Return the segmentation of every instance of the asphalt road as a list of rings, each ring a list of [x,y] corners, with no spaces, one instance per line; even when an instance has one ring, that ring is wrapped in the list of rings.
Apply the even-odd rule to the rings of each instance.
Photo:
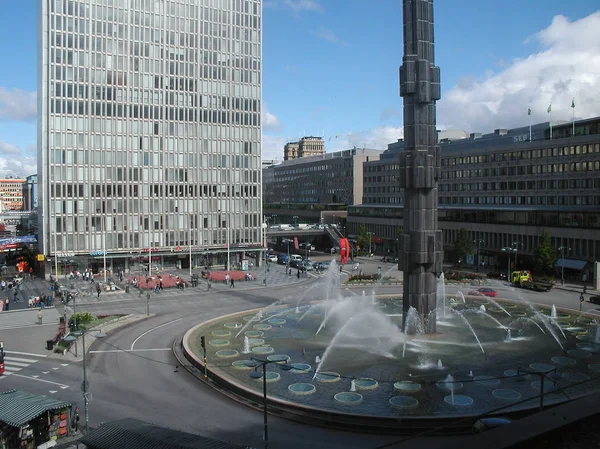
[[[190,289],[162,296],[152,296],[151,311],[155,316],[115,331],[92,346],[87,358],[87,369],[91,401],[89,405],[90,426],[95,426],[104,421],[132,417],[169,427],[240,444],[262,447],[262,413],[237,403],[198,381],[183,368],[176,369],[177,363],[170,349],[177,338],[193,325],[218,316],[269,305],[278,299],[297,297],[299,291],[307,292],[307,297],[319,294],[318,278],[312,278],[299,284],[263,288],[231,289],[208,292]],[[15,388],[39,394],[52,395],[79,405],[83,421],[83,402],[80,388],[82,380],[82,364],[48,357],[48,352],[29,345],[37,332],[47,332],[33,326],[28,333],[27,329],[0,329],[0,338],[10,332],[20,353],[13,356],[24,360],[22,369],[14,374],[0,379],[0,390]],[[401,439],[400,437],[342,432],[320,427],[311,427],[269,415],[270,446],[274,448],[370,448]],[[579,308],[578,294],[555,289],[546,294],[514,289],[498,282],[499,298],[526,299],[534,303],[555,304],[559,307]],[[82,305],[77,308],[94,313],[146,313],[146,299],[132,294],[119,296],[103,301]],[[442,447],[450,437],[410,440],[400,447],[407,448]],[[400,293],[401,286],[381,287],[376,290],[382,294]],[[447,294],[460,290],[467,293],[471,286],[447,286]],[[364,267],[365,272],[371,271],[382,263],[366,261]],[[356,287],[351,290],[371,292],[372,287]],[[390,265],[382,271],[392,274],[394,267]],[[585,309],[598,307],[587,303]],[[467,437],[451,437],[455,441]]]

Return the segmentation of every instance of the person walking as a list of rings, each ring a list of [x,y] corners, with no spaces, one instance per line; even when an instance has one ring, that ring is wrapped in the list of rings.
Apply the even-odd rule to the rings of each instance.
[[[10,306],[10,302],[9,298],[6,298],[5,303],[4,301],[5,307],[5,311],[9,311]]]
[[[230,288],[235,288],[234,280],[235,279],[231,278],[230,283]]]
[[[101,293],[101,288],[99,283],[97,283],[96,286],[97,293],[97,297],[99,298]]]

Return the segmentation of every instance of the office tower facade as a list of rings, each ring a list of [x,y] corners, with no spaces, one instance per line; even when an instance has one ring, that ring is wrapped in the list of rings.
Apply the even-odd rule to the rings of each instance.
[[[39,0],[39,154],[38,158],[40,226],[40,250],[51,259],[46,270],[98,267],[105,257],[113,270],[130,268],[138,262],[181,266],[220,263],[227,252],[233,264],[243,252],[261,247],[261,0]]]

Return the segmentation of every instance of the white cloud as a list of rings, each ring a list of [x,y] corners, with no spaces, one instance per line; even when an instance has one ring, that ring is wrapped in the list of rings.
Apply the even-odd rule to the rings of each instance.
[[[262,124],[263,130],[271,131],[275,131],[281,128],[281,124],[279,120],[275,115],[268,111],[266,104],[263,104],[262,111]]]
[[[525,58],[505,62],[505,67],[498,73],[486,73],[481,78],[465,77],[455,86],[445,92],[438,104],[438,121],[450,128],[463,129],[470,132],[490,132],[495,128],[526,126],[528,122],[527,107],[532,108],[532,122],[570,120],[572,116],[571,102],[574,97],[576,103],[575,116],[581,118],[600,115],[600,106],[595,97],[600,89],[600,11],[579,20],[571,21],[563,16],[555,16],[550,26],[532,35],[527,41],[539,42],[541,49]],[[552,114],[547,114],[547,107],[552,102]]]
[[[284,146],[287,142],[286,138],[274,136],[266,134],[262,134],[262,160],[274,160],[283,161],[283,150]]]
[[[23,121],[36,119],[37,115],[36,92],[29,92],[18,89],[14,89],[10,90],[0,87],[0,120],[23,120]]]
[[[327,152],[339,151],[349,149],[355,147],[360,148],[364,148],[383,150],[387,149],[388,144],[395,142],[399,139],[403,138],[403,127],[383,126],[370,129],[372,130],[350,132],[346,134],[332,137],[330,141],[326,141]]]
[[[331,29],[322,26],[318,29],[313,32],[316,36],[322,39],[332,43],[341,43],[339,44],[347,45],[347,43],[339,38]]]
[[[319,2],[315,0],[283,0],[283,5],[287,7],[296,12],[306,11],[315,12],[323,12],[324,10],[323,6]]]
[[[396,108],[389,106],[384,109],[380,115],[380,119],[381,121],[385,121],[392,118],[397,117],[401,114],[400,113]]]
[[[24,152],[20,148],[8,143],[0,141],[0,177],[6,177],[10,176],[18,178],[22,178],[37,173],[37,158],[33,146]]]

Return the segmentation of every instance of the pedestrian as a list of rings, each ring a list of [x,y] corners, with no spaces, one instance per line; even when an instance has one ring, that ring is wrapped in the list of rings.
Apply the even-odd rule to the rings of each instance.
[[[10,306],[10,302],[9,298],[6,298],[4,305],[5,303],[5,311],[9,311]]]
[[[210,291],[211,287],[211,281],[209,278],[207,285],[207,291]]]
[[[97,293],[97,297],[99,298],[101,293],[101,288],[99,283],[97,283],[96,286]]]
[[[230,283],[230,288],[234,288],[235,287],[234,280],[235,279],[231,278]]]
[[[300,271],[298,268],[297,274],[297,278],[300,279]]]
[[[163,291],[164,288],[162,278],[159,281],[159,290],[162,291]]]
[[[16,288],[14,294],[13,298],[13,302],[16,303],[18,299],[18,291]]]

